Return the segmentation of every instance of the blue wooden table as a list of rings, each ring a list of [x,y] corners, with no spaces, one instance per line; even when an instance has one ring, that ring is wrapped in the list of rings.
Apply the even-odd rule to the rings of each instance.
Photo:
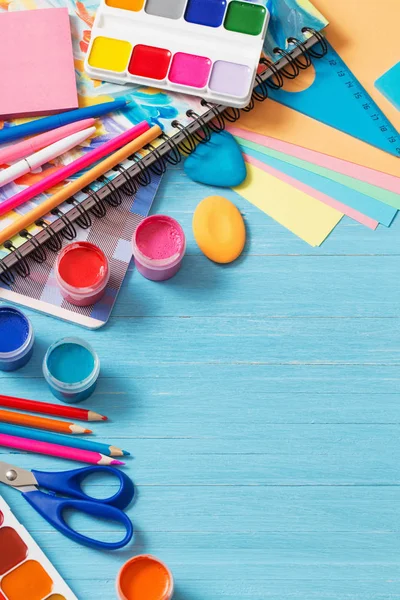
[[[313,249],[233,193],[226,193],[243,212],[249,232],[245,254],[234,264],[222,267],[208,261],[197,248],[191,232],[191,218],[198,201],[215,191],[189,183],[179,168],[165,176],[154,210],[171,214],[181,222],[188,236],[188,253],[181,273],[165,284],[150,283],[131,269],[109,324],[102,331],[87,331],[38,314],[30,314],[38,337],[34,358],[26,368],[13,374],[0,374],[0,392],[52,401],[52,397],[41,375],[41,363],[48,344],[65,335],[83,336],[97,349],[103,366],[97,391],[86,406],[110,416],[110,423],[94,424],[98,440],[113,443],[133,452],[126,469],[138,486],[138,499],[129,512],[136,529],[135,545],[124,551],[106,554],[77,546],[50,528],[14,490],[0,489],[20,520],[26,525],[81,600],[113,600],[115,576],[123,562],[135,553],[152,553],[167,561],[176,578],[175,600],[390,600],[400,599],[400,436],[399,221],[389,230],[370,231],[346,219],[320,249]],[[31,468],[62,469],[77,465],[33,455],[11,454],[1,449],[0,459]],[[116,534],[100,524],[72,515],[72,524],[103,539]],[[102,481],[92,481],[91,493],[105,493]]]

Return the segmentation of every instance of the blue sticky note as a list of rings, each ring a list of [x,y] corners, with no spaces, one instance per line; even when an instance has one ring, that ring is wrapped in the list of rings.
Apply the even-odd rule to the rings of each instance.
[[[375,87],[397,108],[400,112],[400,62],[399,62],[394,66],[382,76],[375,82]]]

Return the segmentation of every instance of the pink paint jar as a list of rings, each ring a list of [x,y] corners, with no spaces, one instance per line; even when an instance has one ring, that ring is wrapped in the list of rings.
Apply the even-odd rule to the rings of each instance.
[[[63,298],[73,305],[80,306],[87,306],[92,305],[99,301],[103,296],[110,277],[110,272],[107,258],[101,249],[95,245],[88,242],[79,241],[67,245],[58,256],[55,267],[55,277]]]
[[[134,233],[132,241],[133,251],[136,266],[139,272],[145,277],[153,281],[163,281],[171,278],[179,271],[186,249],[186,240],[184,232],[179,223],[174,219],[165,215],[153,215],[143,220]]]

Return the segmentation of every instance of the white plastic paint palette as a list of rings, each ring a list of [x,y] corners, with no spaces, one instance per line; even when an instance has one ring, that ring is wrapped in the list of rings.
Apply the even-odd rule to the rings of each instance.
[[[121,84],[136,83],[177,92],[196,95],[211,101],[241,108],[249,103],[270,15],[265,1],[213,0],[103,0],[96,16],[90,45],[84,68],[92,78]]]
[[[16,519],[6,502],[0,496],[0,600],[78,600],[73,593],[27,531]]]

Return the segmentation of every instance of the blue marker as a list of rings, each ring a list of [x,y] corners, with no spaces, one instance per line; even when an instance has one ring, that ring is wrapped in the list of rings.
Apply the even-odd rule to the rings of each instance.
[[[123,99],[119,99],[114,101],[100,104],[67,112],[60,114],[32,121],[27,123],[6,128],[0,131],[0,144],[20,139],[24,137],[41,133],[78,121],[90,118],[96,118],[121,109],[125,107],[130,102]]]

